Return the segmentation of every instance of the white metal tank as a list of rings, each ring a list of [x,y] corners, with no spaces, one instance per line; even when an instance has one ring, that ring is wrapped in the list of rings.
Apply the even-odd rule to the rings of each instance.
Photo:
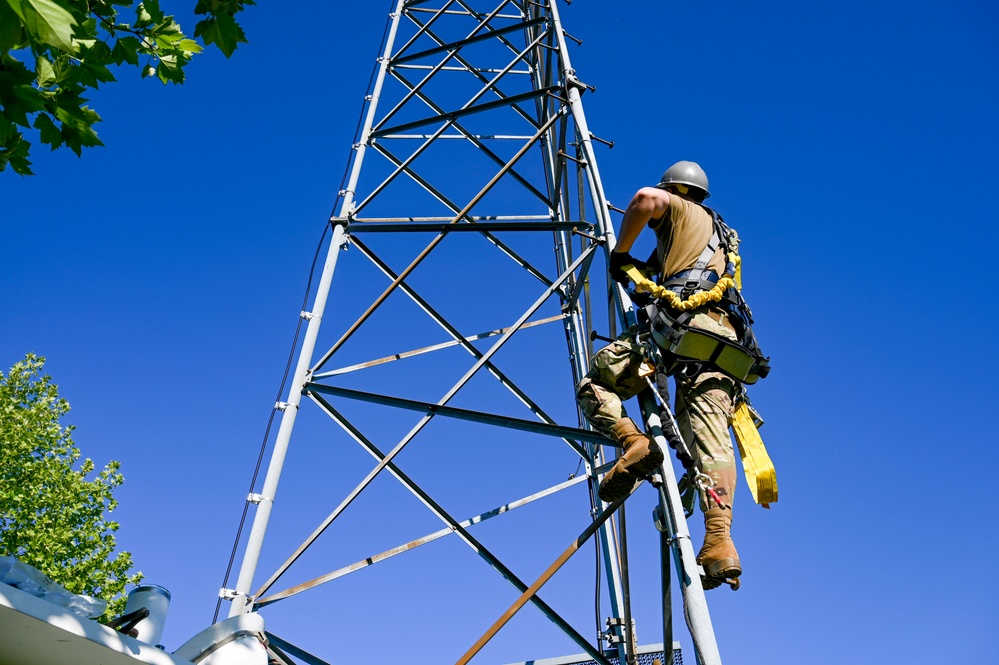
[[[143,584],[132,589],[129,593],[124,610],[124,615],[146,607],[149,611],[149,615],[138,623],[135,628],[137,632],[136,639],[151,645],[158,646],[162,648],[160,644],[169,607],[171,596],[170,592],[162,586],[150,584]]]

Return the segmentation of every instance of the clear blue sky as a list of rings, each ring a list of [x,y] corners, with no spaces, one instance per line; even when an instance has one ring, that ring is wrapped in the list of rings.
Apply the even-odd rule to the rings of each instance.
[[[999,662],[993,559],[999,547],[990,479],[999,460],[990,392],[997,369],[999,307],[989,291],[992,254],[999,240],[990,199],[998,174],[999,9],[987,2],[721,3],[577,2],[560,5],[565,28],[585,43],[570,50],[579,77],[598,89],[583,99],[591,130],[616,144],[598,155],[608,197],[619,207],[676,159],[697,159],[712,178],[713,204],[744,237],[745,281],[774,374],[750,393],[768,421],[762,432],[778,470],[782,500],[769,512],[753,506],[742,487],[735,535],[746,571],[742,590],[708,595],[723,658],[729,664]],[[165,87],[128,72],[92,97],[105,147],[75,155],[35,149],[33,178],[0,173],[0,363],[5,369],[31,351],[48,358],[46,368],[71,404],[76,443],[94,461],[121,460],[127,482],[119,493],[120,546],[130,551],[148,580],[174,592],[164,643],[173,650],[210,622],[261,437],[285,366],[313,253],[333,205],[390,3],[313,2],[263,3],[244,14],[249,42],[229,61],[210,51],[192,62],[184,87]],[[468,576],[464,594],[503,589],[493,609],[453,618],[430,595],[454,590],[451,574],[414,582],[409,564],[386,565],[388,582],[358,575],[317,604],[274,616],[278,635],[323,631],[331,646],[300,642],[332,662],[439,662],[454,658],[447,634],[456,630],[469,645],[514,598],[472,554],[452,574]],[[577,652],[530,608],[494,653],[497,662]],[[293,459],[301,480],[285,480],[278,497],[322,517],[330,510],[323,472],[343,460],[311,451]],[[524,579],[533,580],[579,529],[548,534],[541,519],[522,536],[538,543],[537,557],[518,559]],[[656,642],[654,576],[639,582],[639,641]],[[494,472],[495,453],[477,452],[454,492]],[[427,585],[426,605],[398,608],[393,584]],[[630,546],[640,571],[652,569],[657,542],[647,533]],[[633,531],[648,531],[649,492],[630,501]],[[366,507],[361,522],[394,524],[396,504]],[[293,547],[316,521],[273,532]],[[437,639],[444,657],[407,653],[409,646]],[[555,606],[575,583],[568,579],[542,595]],[[399,645],[380,638],[382,621],[408,637]],[[166,3],[188,30],[187,2]],[[589,586],[593,573],[580,563],[577,585]],[[430,518],[407,539],[439,528]],[[586,511],[578,492],[564,510]]]

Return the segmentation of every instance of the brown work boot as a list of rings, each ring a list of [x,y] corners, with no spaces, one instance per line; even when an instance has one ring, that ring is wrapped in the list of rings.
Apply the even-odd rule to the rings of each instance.
[[[705,590],[716,588],[728,579],[734,579],[741,575],[741,567],[736,549],[730,535],[730,531],[732,516],[731,509],[715,507],[708,510],[704,515],[706,532],[703,546],[696,558],[696,562],[703,567],[702,585]]]
[[[600,498],[606,502],[612,502],[628,495],[638,483],[662,464],[664,457],[660,447],[640,430],[630,418],[623,418],[615,423],[612,429],[614,439],[623,447],[623,451],[614,466],[606,475],[600,484],[598,492]]]

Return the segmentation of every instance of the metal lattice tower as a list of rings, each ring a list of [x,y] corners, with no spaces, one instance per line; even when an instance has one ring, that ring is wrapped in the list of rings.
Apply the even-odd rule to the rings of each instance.
[[[229,616],[293,603],[300,593],[324,591],[332,604],[350,604],[354,588],[339,597],[334,587],[348,577],[402,554],[433,549],[439,539],[456,543],[486,576],[506,581],[507,595],[491,607],[506,608],[514,598],[533,605],[594,662],[609,665],[592,624],[579,626],[577,609],[547,605],[544,593],[522,594],[577,536],[595,533],[608,603],[603,613],[617,618],[615,663],[633,658],[625,541],[617,507],[601,504],[595,490],[613,444],[584,425],[575,402],[573,386],[587,370],[594,328],[606,333],[629,322],[627,295],[605,281],[607,253],[614,243],[613,226],[597,166],[597,139],[587,127],[581,98],[587,90],[571,66],[565,33],[554,0],[399,0],[389,22],[346,182],[329,225],[333,233],[314,297],[287,401],[278,405],[280,423],[264,485],[250,497],[254,517]],[[663,643],[673,645],[669,603],[669,548],[678,554],[690,628],[702,663],[719,663],[671,468],[665,467],[659,487],[664,526],[665,616],[646,620],[664,627]],[[567,495],[551,522],[558,549],[525,535],[520,543],[490,526]],[[402,534],[391,546],[350,559],[361,540],[337,530],[340,523],[398,525]],[[255,580],[273,510],[277,520],[315,521],[298,546],[269,531],[268,547],[282,563]],[[313,509],[281,516],[274,501],[283,472],[286,484],[303,482],[314,489]],[[470,659],[490,636],[447,634],[458,650],[429,660]],[[285,465],[290,450],[313,462],[307,481],[293,480]],[[414,505],[437,526],[414,535],[424,522],[395,515]],[[307,662],[323,662],[272,636],[272,641]],[[656,427],[655,409],[646,403],[647,424]],[[367,496],[389,491],[385,504]]]

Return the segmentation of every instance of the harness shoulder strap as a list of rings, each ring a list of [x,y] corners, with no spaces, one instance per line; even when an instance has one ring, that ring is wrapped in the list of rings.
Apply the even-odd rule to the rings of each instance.
[[[712,220],[712,232],[705,247],[698,257],[693,267],[696,270],[704,270],[716,252],[721,248],[727,253],[728,249],[728,236],[730,231],[721,220],[720,216],[711,208],[701,203],[701,208],[708,212]]]
[[[694,269],[702,270],[706,268],[709,262],[719,248],[721,241],[716,227],[712,229],[712,234],[706,246],[699,256],[694,266]]]

